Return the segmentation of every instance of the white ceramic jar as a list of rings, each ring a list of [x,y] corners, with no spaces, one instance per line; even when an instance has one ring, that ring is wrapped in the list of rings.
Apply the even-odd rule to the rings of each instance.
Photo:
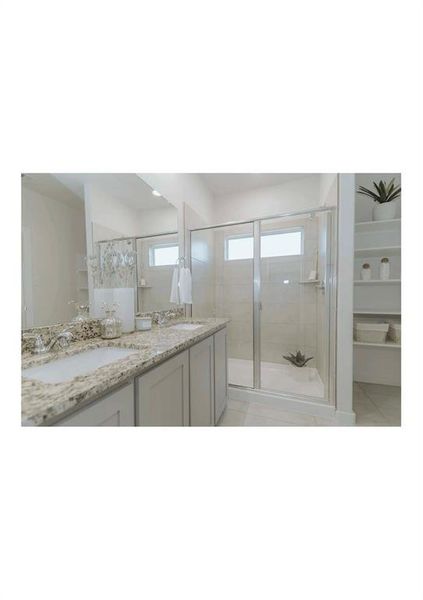
[[[135,319],[136,325],[136,329],[139,331],[146,331],[151,329],[152,325],[152,321],[151,317],[136,317]]]
[[[367,281],[371,279],[371,269],[369,264],[368,263],[364,263],[362,266],[361,273],[361,279]]]
[[[381,259],[380,266],[380,279],[383,280],[389,280],[390,278],[390,266],[389,259],[385,257]]]

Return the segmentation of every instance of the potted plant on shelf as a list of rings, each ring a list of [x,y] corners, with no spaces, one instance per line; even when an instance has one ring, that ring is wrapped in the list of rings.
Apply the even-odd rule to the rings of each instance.
[[[396,200],[401,196],[401,185],[395,186],[395,177],[388,183],[385,181],[380,180],[379,183],[373,182],[376,191],[371,190],[360,185],[357,193],[371,197],[376,203],[373,209],[373,220],[376,221],[390,220],[395,218],[396,214]]]

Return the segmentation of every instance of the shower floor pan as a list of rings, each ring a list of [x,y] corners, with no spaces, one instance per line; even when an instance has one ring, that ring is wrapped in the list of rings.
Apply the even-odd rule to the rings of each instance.
[[[268,390],[305,395],[320,398],[324,398],[324,385],[316,368],[310,367],[297,368],[287,365],[269,362],[261,362],[261,388]],[[229,384],[244,386],[249,387],[253,387],[253,361],[244,359],[228,358],[228,380]]]

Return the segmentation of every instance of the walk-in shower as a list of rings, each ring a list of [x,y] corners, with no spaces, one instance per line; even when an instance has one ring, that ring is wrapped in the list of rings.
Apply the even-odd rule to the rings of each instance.
[[[332,401],[333,344],[335,316],[335,244],[336,226],[335,209],[320,209],[240,223],[234,223],[192,230],[190,234],[191,259],[193,282],[192,317],[228,317],[228,377],[230,385],[264,390],[296,397]],[[299,351],[309,360],[304,367],[293,366],[286,357]]]

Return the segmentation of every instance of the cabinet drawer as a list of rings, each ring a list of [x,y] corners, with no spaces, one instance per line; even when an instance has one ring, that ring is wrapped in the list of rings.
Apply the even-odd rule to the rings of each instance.
[[[141,426],[180,426],[189,425],[189,369],[188,350],[168,360],[145,374],[138,377],[136,388],[136,425]]]
[[[58,422],[55,426],[134,426],[135,422],[134,415],[134,384],[132,382],[101,398],[64,419]]]

